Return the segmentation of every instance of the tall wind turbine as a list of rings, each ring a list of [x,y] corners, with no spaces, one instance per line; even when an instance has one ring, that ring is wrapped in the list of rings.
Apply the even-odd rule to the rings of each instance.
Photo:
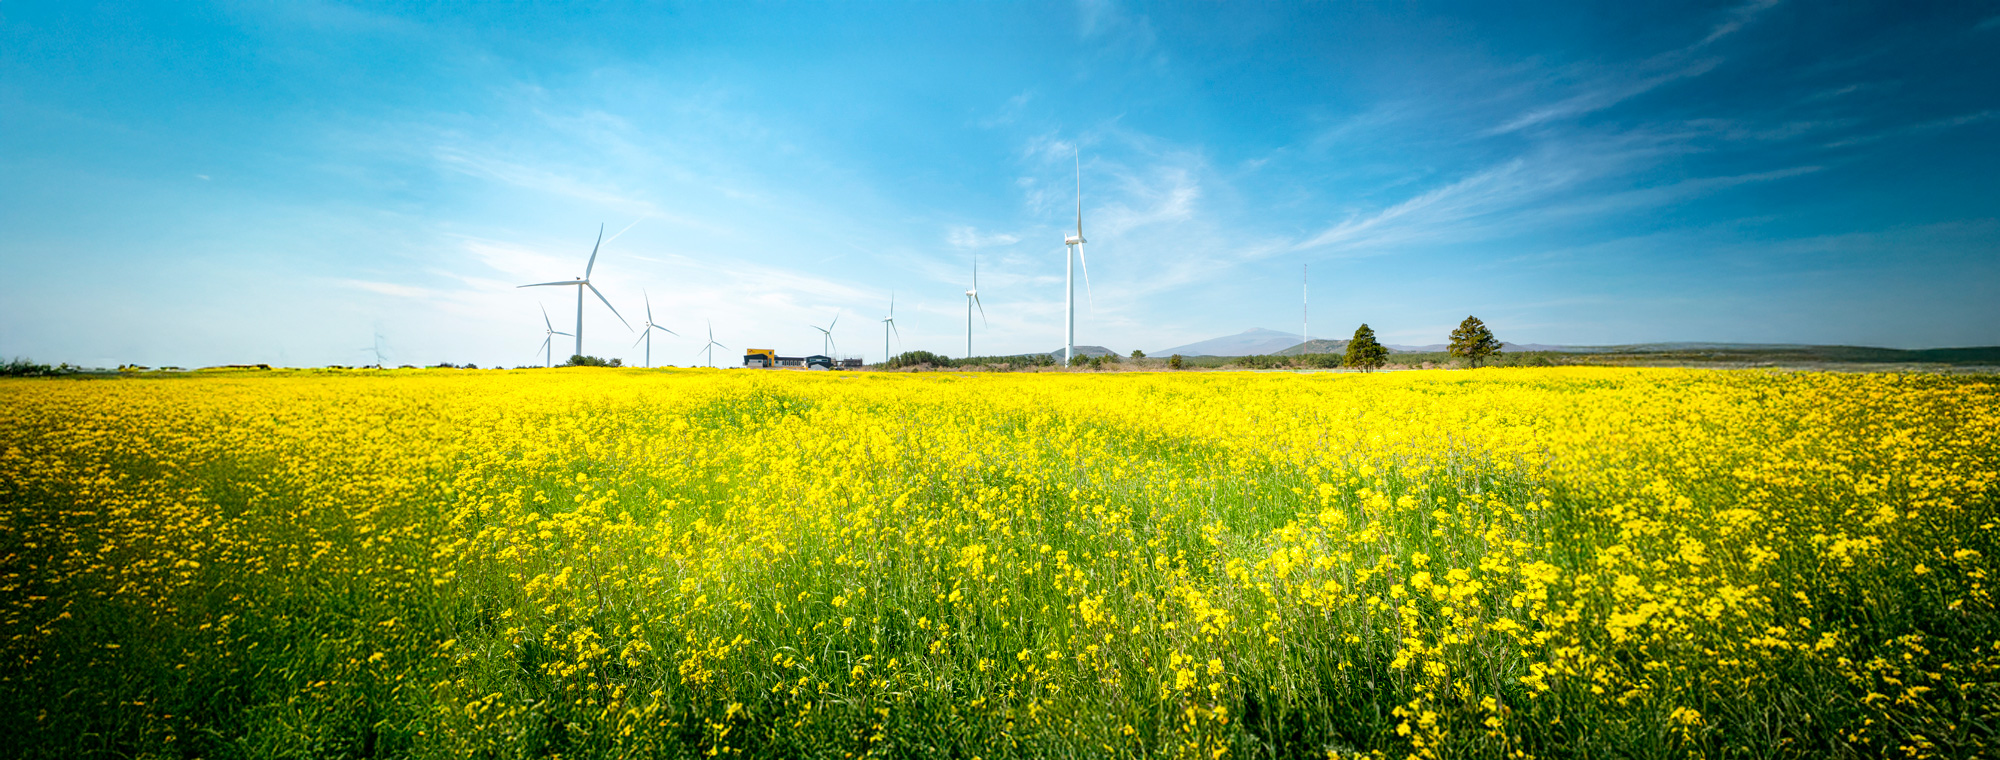
[[[714,368],[712,351],[714,347],[718,347],[729,348],[725,345],[721,344],[713,338],[712,321],[708,323],[708,342],[702,350],[707,352],[707,361],[710,368]]]
[[[972,345],[972,314],[976,304],[983,324],[987,324],[983,309],[983,304],[979,302],[977,287],[977,255],[975,251],[973,259],[972,289],[965,292],[968,302],[968,339],[966,356],[970,358],[973,354]]]
[[[542,349],[545,353],[545,368],[552,367],[552,338],[557,335],[569,336],[571,334],[554,331],[544,306],[542,310],[545,321],[545,339]]]
[[[1065,367],[1073,363],[1075,354],[1074,343],[1074,319],[1073,296],[1074,264],[1081,263],[1086,281],[1087,298],[1091,296],[1086,260],[1083,253],[1084,238],[1082,228],[1080,172],[1080,151],[1075,154],[1077,178],[1077,226],[1075,235],[1066,237],[1066,295],[1065,299],[1066,319]],[[1094,296],[1091,300],[1094,309]]]
[[[827,356],[831,357],[832,351],[836,344],[831,338],[831,331],[837,322],[840,315],[837,310],[836,316],[830,324],[825,327],[821,327],[814,325],[808,325],[823,333],[823,354]]]
[[[679,337],[677,333],[657,324],[652,321],[649,298],[642,289],[642,297],[645,298],[646,320],[641,328],[642,336],[639,341],[635,341],[635,348],[642,340],[646,345],[645,366],[650,368],[650,347],[652,331],[657,330]]]
[[[887,363],[891,356],[890,349],[890,334],[893,329],[898,340],[900,339],[900,330],[895,328],[895,320],[893,311],[894,301],[894,294],[892,293],[888,315],[881,320],[885,326],[885,344],[884,363]]]
[[[575,355],[582,355],[581,340],[584,290],[587,288],[601,300],[630,331],[630,326],[603,295],[589,280],[603,237],[603,227],[601,223],[598,241],[594,246],[583,276],[569,281],[557,281],[517,286],[521,288],[547,286],[577,286],[577,311],[575,332],[573,336],[575,340]]]

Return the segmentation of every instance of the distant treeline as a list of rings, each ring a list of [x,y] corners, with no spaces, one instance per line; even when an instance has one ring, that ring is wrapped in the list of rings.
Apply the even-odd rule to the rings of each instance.
[[[84,372],[83,368],[77,367],[64,363],[53,366],[35,363],[27,359],[17,357],[0,365],[0,376],[9,377],[45,377],[75,375]]]

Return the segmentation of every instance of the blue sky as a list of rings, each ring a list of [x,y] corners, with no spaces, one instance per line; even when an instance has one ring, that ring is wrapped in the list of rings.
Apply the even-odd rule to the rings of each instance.
[[[535,364],[544,305],[561,331],[576,319],[569,292],[513,286],[578,275],[601,222],[608,228],[594,279],[634,325],[649,295],[656,321],[687,337],[656,340],[654,363],[690,364],[710,322],[723,345],[808,353],[837,312],[839,353],[880,358],[886,304],[894,292],[902,348],[965,353],[965,291],[975,253],[988,324],[973,333],[977,354],[1047,350],[1062,345],[1063,236],[1075,210],[1072,150],[1080,152],[1093,304],[1078,307],[1077,343],[1147,351],[1256,327],[1298,330],[1301,265],[1312,266],[1312,334],[1343,338],[1364,320],[1390,343],[1435,343],[1469,313],[1512,342],[1587,344],[1680,340],[1932,346],[2000,345],[2000,3],[1903,3],[1325,4],[662,4],[586,6],[6,2],[0,5],[0,300],[0,355],[85,364],[364,363],[377,333],[392,363]],[[585,352],[640,362],[635,336],[596,302],[585,305]]]

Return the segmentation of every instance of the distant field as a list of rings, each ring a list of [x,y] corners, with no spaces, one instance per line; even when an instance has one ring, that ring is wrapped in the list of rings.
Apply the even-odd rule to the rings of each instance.
[[[1992,587],[2000,538],[2000,382],[1993,377],[1556,367],[1444,373],[818,373],[610,370],[195,373],[162,377],[0,380],[0,712],[11,756],[363,757],[989,757],[1990,757],[2000,752],[2000,618]]]

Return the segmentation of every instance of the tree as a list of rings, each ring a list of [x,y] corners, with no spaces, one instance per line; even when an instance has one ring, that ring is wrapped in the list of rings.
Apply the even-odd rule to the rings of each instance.
[[[889,359],[877,366],[881,369],[895,369],[905,367],[943,367],[947,368],[956,366],[956,362],[947,357],[923,350],[914,350],[905,352]]]
[[[1170,356],[1168,363],[1169,368],[1175,370],[1179,370],[1183,368],[1183,357],[1177,353]]]
[[[1449,351],[1452,355],[1468,359],[1473,367],[1478,367],[1486,358],[1500,353],[1502,345],[1480,319],[1469,315],[1450,335]]]
[[[1138,359],[1144,358],[1146,357],[1145,353],[1141,350],[1134,349],[1131,353],[1131,358]]]
[[[1364,323],[1355,332],[1347,347],[1344,359],[1344,365],[1370,371],[1380,368],[1386,363],[1388,349],[1377,342],[1374,333],[1370,327]]]
[[[585,355],[572,355],[564,366],[620,367],[622,366],[622,358],[612,358],[608,360],[597,357]]]

